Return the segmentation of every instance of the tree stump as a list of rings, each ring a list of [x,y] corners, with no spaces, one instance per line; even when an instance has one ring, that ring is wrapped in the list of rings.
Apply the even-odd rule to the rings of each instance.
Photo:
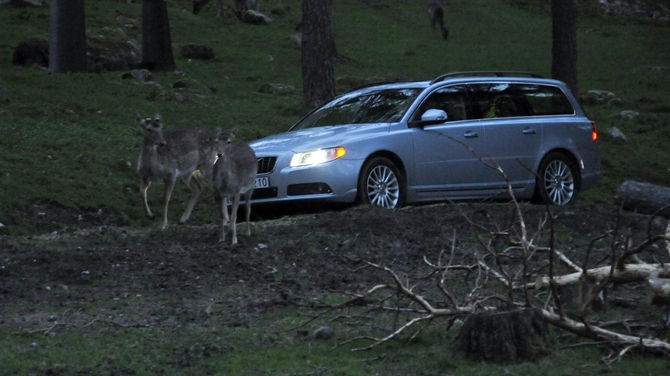
[[[522,309],[502,312],[484,312],[468,316],[455,340],[455,345],[458,350],[463,352],[467,358],[476,361],[485,361],[498,364],[514,364],[537,360],[551,353],[552,349],[549,339],[548,325],[544,319],[540,310],[533,308]]]
[[[652,214],[663,209],[659,214],[670,219],[670,207],[666,207],[670,204],[670,187],[664,187],[648,183],[632,181],[628,180],[623,182],[618,189],[615,196],[616,203],[624,209],[638,212],[644,214]]]

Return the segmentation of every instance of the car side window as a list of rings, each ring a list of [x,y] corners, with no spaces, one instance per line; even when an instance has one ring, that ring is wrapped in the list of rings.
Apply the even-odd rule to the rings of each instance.
[[[449,86],[437,90],[427,96],[413,116],[412,121],[420,121],[422,114],[431,109],[443,110],[447,115],[447,121],[452,121],[465,120],[470,118],[469,111],[467,104],[467,89],[463,86]]]
[[[532,110],[532,115],[567,115],[574,114],[575,110],[563,91],[559,87],[544,85],[517,85],[520,93],[522,93],[530,105]]]
[[[473,115],[475,119],[481,119],[511,117],[526,116],[530,115],[530,106],[523,94],[519,92],[517,85],[505,83],[496,83],[494,84],[473,84],[469,86],[471,97],[471,105],[473,109]]]

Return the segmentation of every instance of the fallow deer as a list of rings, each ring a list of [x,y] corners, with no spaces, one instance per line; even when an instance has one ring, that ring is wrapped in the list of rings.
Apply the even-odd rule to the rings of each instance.
[[[260,7],[260,0],[235,0],[235,3],[234,10],[240,13],[245,12],[243,11],[250,10],[259,11]]]
[[[251,202],[258,166],[257,158],[253,150],[246,144],[231,144],[237,132],[237,126],[229,133],[222,132],[220,128],[217,129],[215,139],[215,148],[218,158],[214,166],[212,174],[212,183],[216,203],[222,218],[220,238],[221,243],[226,239],[226,225],[231,227],[233,245],[237,243],[236,227],[237,215],[241,195],[244,194],[246,221],[246,236],[250,235],[250,224]],[[230,218],[229,218],[227,203],[228,198],[232,201]]]
[[[192,0],[193,6],[193,14],[198,14],[205,6],[211,0]],[[224,9],[223,0],[217,0],[217,17],[221,17],[223,14]]]
[[[233,11],[236,16],[240,18],[242,14],[248,10],[259,11],[260,4],[260,0],[234,0],[234,4]],[[193,6],[193,13],[197,14],[208,4],[210,0],[192,0]],[[223,0],[217,0],[217,17],[222,17],[224,8]]]
[[[436,29],[436,25],[438,25],[440,29],[442,34],[442,38],[446,40],[449,35],[449,31],[445,24],[444,20],[445,14],[444,8],[441,3],[441,2],[437,0],[432,0],[428,5],[428,12],[431,23],[432,32],[435,36]]]
[[[170,198],[177,178],[181,178],[188,184],[192,191],[190,200],[185,211],[181,217],[180,223],[187,221],[202,191],[202,185],[193,172],[199,170],[207,182],[211,179],[211,170],[217,155],[213,152],[214,138],[210,132],[196,127],[177,128],[163,131],[161,115],[157,114],[152,118],[144,118],[137,112],[136,117],[143,130],[143,144],[138,161],[138,170],[140,177],[140,195],[142,199],[146,215],[153,220],[154,216],[147,203],[147,191],[151,182],[161,181],[165,183],[163,198],[163,219],[160,227],[163,231],[167,227],[168,221],[167,215]]]

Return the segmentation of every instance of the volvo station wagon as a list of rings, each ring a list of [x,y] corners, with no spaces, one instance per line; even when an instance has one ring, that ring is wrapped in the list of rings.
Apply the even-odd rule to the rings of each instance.
[[[573,94],[563,82],[524,72],[460,72],[442,75],[430,81],[396,82],[370,85],[347,92],[307,114],[284,133],[263,138],[250,143],[260,163],[252,203],[303,201],[338,202],[357,202],[393,208],[413,203],[455,200],[509,199],[513,195],[518,199],[561,205],[572,204],[579,192],[593,187],[599,181],[601,157],[597,142],[598,132],[595,122],[589,119]]]

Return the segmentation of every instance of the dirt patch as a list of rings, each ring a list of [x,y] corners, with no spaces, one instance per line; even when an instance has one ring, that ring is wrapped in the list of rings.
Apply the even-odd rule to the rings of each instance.
[[[165,231],[104,225],[105,220],[85,222],[63,209],[62,217],[72,220],[65,229],[52,233],[47,225],[45,234],[27,237],[0,236],[0,305],[5,309],[0,325],[33,328],[47,327],[53,317],[30,306],[78,307],[88,303],[99,309],[85,318],[123,316],[122,325],[167,326],[181,324],[204,325],[213,321],[222,326],[254,326],[254,313],[265,313],[291,305],[309,305],[336,291],[358,292],[369,288],[386,278],[378,273],[358,272],[355,260],[363,259],[383,263],[403,273],[424,264],[424,258],[435,259],[441,251],[457,244],[459,251],[453,255],[453,263],[478,246],[477,237],[486,238],[492,230],[518,232],[518,214],[510,204],[441,204],[409,207],[393,211],[367,206],[358,206],[344,210],[319,212],[253,222],[251,236],[238,233],[240,245],[219,244],[217,225],[172,225]],[[662,233],[668,221],[627,212],[618,214],[617,208],[609,204],[554,208],[557,247],[580,264],[593,238],[605,236],[590,254],[590,267],[608,262],[612,239],[628,236],[635,242],[642,241],[649,233]],[[546,218],[545,207],[523,204],[522,213],[529,233],[535,233]],[[643,258],[665,260],[668,252],[659,246],[643,254]],[[43,212],[58,212],[58,207],[48,207]],[[548,242],[546,235],[537,237],[538,242]],[[222,314],[211,315],[212,309]],[[647,299],[642,295],[633,299]]]

